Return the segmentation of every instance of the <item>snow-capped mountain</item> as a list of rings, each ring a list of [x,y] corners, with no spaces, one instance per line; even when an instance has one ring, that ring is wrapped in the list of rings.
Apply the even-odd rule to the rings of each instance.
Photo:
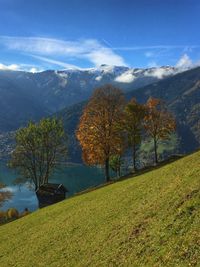
[[[18,71],[0,71],[0,106],[3,107],[0,116],[0,130],[13,130],[27,122],[30,119],[37,119],[44,115],[59,111],[63,108],[79,102],[88,98],[96,87],[100,86],[107,83],[111,83],[119,87],[125,91],[136,89],[157,81],[166,77],[171,76],[180,71],[176,68],[167,66],[163,67],[142,69],[136,68],[132,68],[121,66],[115,66],[101,65],[100,67],[87,69],[70,69],[59,71],[50,70],[37,73],[33,73]],[[13,116],[17,116],[15,120],[13,122]]]
[[[57,111],[62,108],[68,106],[86,99],[90,96],[93,90],[97,87],[107,83],[111,83],[121,88],[126,91],[136,89],[164,78],[172,75],[178,72],[178,70],[172,67],[166,67],[143,69],[134,69],[126,67],[116,66],[111,66],[103,65],[98,68],[85,69],[81,70],[76,69],[59,71],[47,71],[40,73],[35,74],[30,77],[36,83],[37,89],[42,94],[46,107],[51,111]]]

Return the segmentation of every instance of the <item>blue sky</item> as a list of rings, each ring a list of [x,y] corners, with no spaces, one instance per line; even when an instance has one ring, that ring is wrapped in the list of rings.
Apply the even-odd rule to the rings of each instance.
[[[200,0],[194,0],[28,0],[0,0],[0,68],[33,70],[75,68],[85,68],[98,66],[102,64],[117,65],[126,65],[132,67],[145,67],[167,65],[200,65],[200,33],[199,29],[200,23]]]

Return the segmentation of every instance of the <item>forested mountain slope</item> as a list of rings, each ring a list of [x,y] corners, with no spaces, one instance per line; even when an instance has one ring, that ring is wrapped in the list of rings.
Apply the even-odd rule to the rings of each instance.
[[[2,108],[0,115],[0,132],[4,132],[14,130],[24,125],[29,119],[37,120],[48,114],[52,114],[66,107],[87,99],[96,87],[100,86],[106,83],[111,83],[121,87],[125,91],[138,88],[169,76],[172,76],[181,70],[171,67],[166,67],[143,69],[136,69],[120,66],[113,66],[103,65],[97,68],[83,69],[69,69],[61,71],[49,70],[41,72],[35,73],[20,71],[12,71],[0,70],[0,105]]]
[[[179,139],[178,146],[178,151],[181,153],[187,153],[193,151],[199,147],[200,141],[200,71],[200,67],[199,67],[169,77],[140,88],[139,89],[129,90],[126,94],[127,100],[134,96],[140,103],[145,103],[150,96],[161,98],[166,102],[169,108],[175,114],[177,125],[177,131]],[[56,116],[63,119],[69,138],[69,161],[81,161],[81,152],[75,137],[75,131],[82,113],[83,108],[86,103],[86,101],[67,107],[56,113],[53,113],[46,108],[52,106],[48,104],[45,109],[43,104],[33,96],[27,96],[24,92],[25,88],[18,90],[23,93],[19,93],[17,100],[15,96],[13,99],[13,90],[6,87],[6,85],[1,89],[0,102],[2,101],[3,110],[0,117],[1,127],[7,130],[17,129],[20,126],[25,125],[29,119],[37,120],[45,116]],[[2,135],[0,138],[0,142],[2,145],[2,150],[5,151],[8,142],[7,135]],[[7,104],[2,100],[7,98],[9,98],[8,102],[16,101],[14,107]],[[9,94],[4,95],[5,91],[9,91]],[[23,105],[23,100],[27,104]],[[10,86],[12,85],[12,81],[10,81]]]
[[[150,96],[160,98],[164,100],[169,108],[175,116],[177,124],[177,132],[180,139],[179,144],[178,143],[180,153],[188,153],[198,148],[200,144],[200,67],[177,74],[172,77],[166,78],[160,81],[127,93],[125,98],[130,99],[134,97],[141,103],[145,103]],[[63,118],[64,124],[72,142],[70,144],[70,152],[72,159],[80,161],[80,150],[78,145],[76,142],[74,134],[81,115],[86,102],[83,102],[76,105],[64,109],[57,114],[57,116]]]

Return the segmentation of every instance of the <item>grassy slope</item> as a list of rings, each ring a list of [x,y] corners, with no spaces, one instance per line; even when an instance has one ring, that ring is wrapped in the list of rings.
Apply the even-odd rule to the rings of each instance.
[[[198,266],[200,259],[200,152],[192,155],[137,177],[121,181],[102,188],[76,197],[36,212],[22,219],[0,227],[0,266],[91,266]]]

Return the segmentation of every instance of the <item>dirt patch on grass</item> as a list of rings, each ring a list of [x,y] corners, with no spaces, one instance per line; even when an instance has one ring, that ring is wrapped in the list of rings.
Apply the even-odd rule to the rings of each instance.
[[[192,191],[183,198],[181,202],[179,202],[179,203],[176,207],[177,209],[181,207],[184,203],[188,201],[198,194],[200,191],[200,189],[196,189]]]

